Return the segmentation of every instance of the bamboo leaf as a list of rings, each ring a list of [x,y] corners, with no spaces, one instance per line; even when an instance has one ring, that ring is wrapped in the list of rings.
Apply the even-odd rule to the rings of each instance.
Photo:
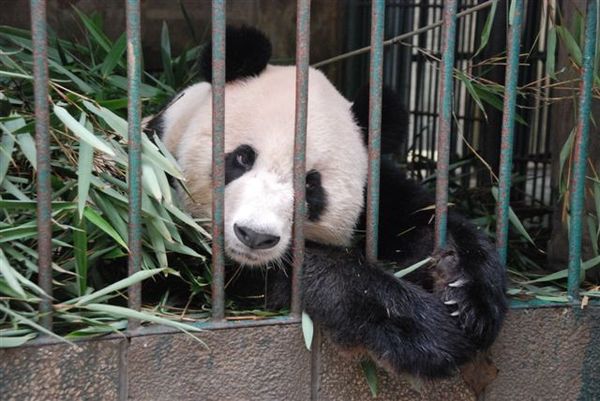
[[[365,378],[368,384],[372,397],[377,397],[378,391],[378,378],[377,371],[376,367],[374,363],[371,359],[364,359],[360,364]]]
[[[301,323],[303,336],[306,348],[310,351],[312,345],[314,333],[314,328],[313,321],[307,313],[303,311],[302,314],[302,318]]]
[[[490,35],[497,7],[498,0],[494,0],[490,9],[487,16],[486,21],[482,30],[481,36],[481,40],[480,45],[473,57],[476,57],[486,46],[489,40]]]
[[[0,311],[14,318],[18,322],[24,324],[52,337],[69,344],[74,346],[74,344],[67,340],[61,337],[49,330],[38,324],[32,320],[25,317],[6,307],[0,302]]]
[[[518,217],[509,205],[509,220],[520,235],[533,245],[535,246],[535,243],[527,231]],[[497,187],[491,187],[491,191],[497,203],[498,202],[499,196]]]
[[[29,133],[20,134],[16,135],[16,140],[19,145],[22,152],[33,167],[35,169],[37,169],[36,151],[35,144],[33,137]]]
[[[53,109],[56,116],[79,138],[95,148],[111,156],[115,156],[114,152],[108,144],[93,134],[70,115],[67,110],[60,106],[55,105]]]
[[[124,32],[116,41],[109,52],[104,61],[101,68],[101,72],[102,76],[106,77],[112,73],[114,69],[121,61],[126,48],[127,41],[126,40],[126,35]]]
[[[0,336],[0,348],[11,348],[18,347],[24,344],[28,341],[38,336],[34,333],[31,333],[24,336],[9,336],[11,337],[4,336]]]
[[[25,292],[14,273],[15,273],[14,269],[10,266],[9,262],[4,253],[0,248],[0,273],[4,278],[6,280],[6,284],[22,298],[24,299],[28,297]]]
[[[174,80],[171,50],[168,27],[165,21],[163,21],[161,33],[161,54],[163,69],[166,79],[167,84],[174,86],[175,83]]]
[[[394,274],[397,278],[401,278],[408,274],[429,263],[433,258],[432,257],[428,257],[408,267],[394,273]]]
[[[87,295],[76,298],[67,303],[73,303],[78,306],[81,306],[96,300],[102,297],[126,288],[130,286],[141,282],[146,279],[167,270],[163,268],[148,270],[142,270],[99,290]]]
[[[111,315],[129,319],[136,319],[142,321],[146,321],[171,327],[181,330],[190,336],[205,347],[208,348],[204,342],[197,337],[192,335],[190,332],[198,332],[202,331],[200,328],[187,324],[171,320],[147,313],[137,311],[127,308],[113,305],[103,304],[88,304],[80,306],[88,310],[107,313]]]
[[[80,216],[79,225],[80,230],[74,230],[72,234],[73,236],[73,248],[75,259],[77,278],[78,295],[81,296],[86,292],[87,286],[88,260],[87,251],[88,253],[87,235],[85,219]]]
[[[127,244],[125,242],[112,226],[94,210],[89,207],[85,207],[84,211],[84,215],[90,222],[103,231],[120,244],[124,248],[128,250]]]
[[[77,170],[78,180],[78,202],[77,202],[79,218],[83,218],[83,212],[88,199],[89,190],[92,173],[93,163],[93,148],[86,142],[82,140],[79,144],[79,157]]]

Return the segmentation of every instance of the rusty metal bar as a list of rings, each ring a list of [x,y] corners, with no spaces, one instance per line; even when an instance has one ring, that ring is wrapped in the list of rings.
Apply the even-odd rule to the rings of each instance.
[[[33,53],[33,62],[35,106],[35,136],[37,169],[36,173],[38,245],[38,284],[48,296],[41,299],[39,309],[41,315],[40,322],[46,329],[51,329],[52,325],[52,247],[51,240],[52,236],[51,207],[51,176],[50,153],[48,88],[49,80],[47,58],[47,33],[46,0],[30,0]]]
[[[141,65],[140,0],[127,0],[126,6],[127,52],[128,96],[128,222],[128,274],[132,275],[140,270],[141,266],[142,252],[141,241],[142,237],[141,204],[142,187],[141,182],[141,102],[140,97],[141,75]],[[137,311],[141,308],[141,284],[138,283],[128,287],[128,306]],[[133,330],[139,326],[139,321],[130,318],[128,329]]]
[[[296,85],[294,153],[293,168],[294,206],[293,243],[293,264],[291,312],[293,316],[299,316],[301,312],[301,288],[300,284],[305,248],[304,229],[306,213],[305,197],[306,177],[306,167],[305,163],[306,151],[306,140],[308,97],[310,28],[310,0],[297,0],[296,30]]]
[[[225,263],[224,256],[224,201],[225,179],[224,147],[225,119],[225,36],[225,0],[212,0],[212,122],[212,183],[213,189],[212,200],[212,316],[214,321],[222,321],[225,315],[224,306],[224,267]]]
[[[597,0],[588,0],[587,5],[586,23],[582,67],[582,78],[580,89],[578,123],[574,146],[572,175],[570,182],[570,209],[569,240],[568,297],[572,303],[578,299],[579,293],[581,266],[581,253],[583,222],[583,213],[585,197],[585,175],[587,160],[592,98],[593,82],[594,58],[597,36],[597,15],[598,9]]]
[[[368,154],[369,158],[367,186],[366,229],[366,257],[368,261],[373,262],[377,261],[378,228],[379,206],[381,130],[381,122],[383,71],[383,51],[385,0],[373,0],[371,10],[371,42],[369,84],[369,116],[368,139]]]
[[[511,17],[509,21],[510,27],[507,40],[508,48],[502,126],[499,177],[499,186],[497,206],[496,245],[501,261],[505,265],[507,258],[507,246],[509,226],[509,211],[513,153],[514,143],[514,130],[516,110],[517,85],[518,81],[520,44],[522,22],[524,9],[522,0],[513,0]]]
[[[441,111],[439,117],[439,128],[437,142],[437,166],[435,220],[435,242],[437,248],[442,248],[446,245],[447,227],[448,200],[449,155],[453,102],[453,68],[455,56],[457,0],[446,0],[444,3],[442,37],[443,37],[440,76],[441,89],[440,96]]]

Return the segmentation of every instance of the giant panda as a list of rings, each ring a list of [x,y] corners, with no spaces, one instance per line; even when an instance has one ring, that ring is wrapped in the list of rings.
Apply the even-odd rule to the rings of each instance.
[[[388,264],[370,264],[365,261],[360,233],[364,228],[364,212],[367,165],[366,131],[368,111],[367,89],[352,103],[345,99],[319,70],[310,68],[309,75],[306,157],[306,254],[302,280],[302,307],[340,349],[369,356],[381,366],[395,373],[406,372],[423,377],[441,377],[451,374],[478,352],[489,348],[499,332],[506,310],[504,269],[490,240],[464,217],[451,209],[448,218],[448,243],[444,250],[434,250],[433,196],[405,175],[393,162],[382,161],[379,215],[379,258],[398,267],[407,267],[432,255],[432,262],[399,280],[389,271]],[[228,259],[243,270],[231,288],[261,288],[270,307],[282,307],[289,303],[290,285],[290,255],[293,207],[292,175],[295,103],[295,66],[270,66],[271,44],[261,31],[249,27],[228,27],[226,33],[225,144],[225,252]],[[161,112],[148,123],[147,129],[157,132],[179,163],[186,178],[186,191],[181,191],[182,202],[194,216],[209,218],[211,214],[211,50],[209,45],[203,52],[199,63],[206,81],[187,87]],[[385,90],[383,98],[383,148],[388,138],[397,138],[402,110],[392,92]],[[257,276],[269,281],[256,284]]]

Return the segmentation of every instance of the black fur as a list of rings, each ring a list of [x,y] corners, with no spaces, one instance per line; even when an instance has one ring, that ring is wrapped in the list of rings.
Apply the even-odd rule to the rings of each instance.
[[[327,202],[327,194],[321,183],[321,174],[315,170],[310,170],[306,176],[306,198],[308,213],[308,219],[311,221],[317,221],[325,209]]]
[[[227,82],[250,77],[257,76],[265,69],[271,56],[272,48],[271,43],[267,37],[260,31],[254,28],[246,26],[237,27],[227,26],[226,31],[226,67],[225,78]],[[200,67],[202,75],[206,81],[212,82],[212,44],[209,42],[202,51],[200,57]]]
[[[408,120],[408,114],[401,100],[391,88],[383,86],[382,91],[382,124],[381,129],[382,133],[381,154],[395,153],[401,150],[401,146],[405,141],[407,136]],[[359,125],[366,134],[368,130],[369,104],[369,85],[364,85],[358,92],[352,106],[352,111]],[[367,144],[367,138],[365,134],[365,147]]]
[[[256,153],[252,147],[248,145],[240,145],[233,151],[225,155],[225,184],[227,185],[232,181],[240,177],[252,168],[256,158]],[[241,157],[242,163],[237,159]]]

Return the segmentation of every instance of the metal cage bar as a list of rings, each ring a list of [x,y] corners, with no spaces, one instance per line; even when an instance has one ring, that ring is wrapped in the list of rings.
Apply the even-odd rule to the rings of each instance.
[[[295,129],[293,171],[294,204],[293,225],[293,265],[291,314],[297,317],[301,312],[301,303],[300,284],[305,248],[304,227],[306,211],[305,197],[306,181],[306,135],[307,125],[309,70],[310,40],[310,0],[297,0],[296,30],[296,88],[295,111]]]
[[[373,0],[371,11],[371,43],[369,81],[369,116],[368,139],[368,154],[369,160],[368,169],[366,223],[366,257],[368,261],[373,262],[377,260],[379,202],[380,174],[381,124],[383,70],[383,52],[385,0]]]
[[[223,320],[225,316],[224,305],[224,267],[225,263],[224,256],[224,201],[225,179],[224,145],[225,117],[225,24],[226,20],[225,13],[225,0],[213,0],[211,9],[212,15],[212,126],[212,220],[212,316],[215,321]]]
[[[509,23],[510,27],[508,35],[508,48],[505,90],[503,110],[499,175],[499,187],[497,205],[496,246],[502,263],[505,264],[507,259],[507,248],[509,221],[509,212],[511,181],[513,162],[514,134],[516,107],[517,86],[519,71],[519,62],[520,42],[523,13],[523,0],[513,0],[511,6],[513,10]]]
[[[568,271],[568,297],[571,302],[576,301],[579,295],[581,264],[581,253],[583,222],[585,175],[587,160],[592,98],[593,82],[594,58],[596,48],[598,0],[588,0],[585,29],[585,36],[582,65],[582,79],[580,89],[579,110],[577,130],[574,144],[573,165],[570,187],[569,262]]]
[[[33,65],[35,105],[35,137],[37,170],[36,174],[37,208],[37,219],[38,281],[39,285],[47,295],[41,299],[39,309],[41,316],[40,322],[44,328],[51,329],[52,325],[52,272],[51,268],[52,260],[52,230],[51,179],[48,88],[49,80],[47,57],[48,46],[47,35],[46,0],[30,0],[33,53]]]
[[[452,124],[453,94],[453,69],[455,56],[456,36],[457,0],[445,0],[443,14],[443,31],[442,56],[440,72],[440,97],[441,111],[439,117],[439,128],[437,142],[437,168],[435,215],[435,243],[437,248],[442,248],[446,245],[447,230],[448,196],[449,158],[451,128]]]
[[[140,0],[127,0],[126,6],[127,52],[128,98],[128,219],[128,272],[130,276],[139,271],[141,267],[142,249],[141,245],[142,233],[141,204],[142,187],[141,180],[141,101],[140,97],[141,77],[141,43]],[[137,311],[141,308],[141,284],[137,283],[128,287],[128,306]],[[130,319],[128,327],[131,331],[139,326],[139,320]]]

